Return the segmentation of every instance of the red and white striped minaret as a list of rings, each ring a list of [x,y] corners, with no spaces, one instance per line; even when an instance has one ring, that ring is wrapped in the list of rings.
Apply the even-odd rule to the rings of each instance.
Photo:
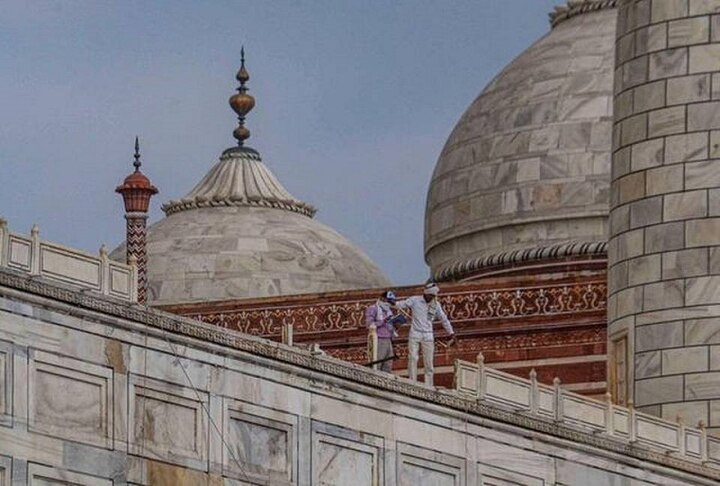
[[[159,191],[140,170],[141,165],[138,139],[136,136],[135,143],[134,165],[135,171],[127,177],[122,184],[116,188],[116,192],[122,195],[125,207],[127,260],[129,264],[133,256],[136,261],[138,281],[138,303],[145,304],[147,300],[147,253],[146,230],[150,198]]]

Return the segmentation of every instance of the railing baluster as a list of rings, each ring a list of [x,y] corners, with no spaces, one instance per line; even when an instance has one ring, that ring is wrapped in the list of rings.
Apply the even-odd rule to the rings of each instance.
[[[7,265],[8,243],[9,231],[7,227],[7,222],[4,218],[0,217],[0,267]]]
[[[538,389],[537,374],[536,369],[532,368],[529,374],[530,382],[530,398],[529,396],[530,413],[534,415],[538,414],[538,393],[539,395]]]
[[[99,256],[101,267],[100,292],[105,295],[109,295],[111,286],[110,277],[110,273],[109,260],[107,251],[106,246],[102,244],[99,250]]]
[[[553,379],[554,392],[555,404],[555,420],[559,423],[563,421],[563,401],[562,394],[561,381],[558,376]]]
[[[284,323],[282,329],[282,340],[283,344],[290,346],[294,345],[293,344],[293,323]]]
[[[481,352],[477,355],[478,375],[478,387],[477,385],[478,393],[478,400],[481,401],[485,400],[486,392],[486,381],[484,360],[484,356]]]
[[[606,433],[611,436],[614,435],[614,405],[612,399],[612,395],[609,391],[605,394],[606,406]]]
[[[678,425],[678,450],[680,455],[685,456],[686,454],[685,428],[685,425],[681,416],[678,415],[676,418]]]
[[[636,412],[633,400],[628,400],[627,404],[628,412],[628,418],[629,440],[630,443],[635,443],[637,440],[637,421]]]
[[[31,243],[30,256],[31,260],[30,265],[30,275],[39,275],[40,271],[40,247],[39,228],[37,224],[34,224],[31,230]]]
[[[708,439],[706,427],[705,422],[701,419],[698,423],[698,427],[700,430],[700,450],[701,462],[704,464],[708,462]]]

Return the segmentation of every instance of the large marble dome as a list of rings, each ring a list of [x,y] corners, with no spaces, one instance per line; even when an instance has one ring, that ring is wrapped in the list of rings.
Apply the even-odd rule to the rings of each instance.
[[[604,251],[607,234],[609,179],[611,149],[613,72],[616,13],[614,1],[585,0],[571,2],[551,14],[552,30],[528,48],[491,81],[461,117],[443,148],[432,177],[427,198],[425,224],[425,255],[434,278],[441,280],[457,279],[492,265],[514,259],[551,257],[558,254]]]
[[[390,282],[362,250],[331,228],[313,219],[316,209],[291,195],[265,164],[257,151],[243,144],[250,134],[244,125],[244,117],[254,105],[254,99],[247,94],[244,84],[249,78],[243,63],[238,79],[241,83],[240,93],[230,98],[231,107],[241,115],[240,126],[233,132],[240,146],[225,150],[218,161],[198,184],[183,199],[170,201],[163,205],[166,217],[147,228],[147,301],[153,305],[164,305],[321,292],[390,286]],[[113,258],[124,259],[127,248],[124,243],[111,253]]]

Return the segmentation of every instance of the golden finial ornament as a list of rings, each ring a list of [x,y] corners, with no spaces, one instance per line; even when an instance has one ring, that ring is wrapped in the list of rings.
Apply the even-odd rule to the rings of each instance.
[[[250,77],[245,65],[245,61],[244,46],[241,49],[241,66],[236,75],[236,78],[241,85],[237,88],[237,93],[229,98],[229,103],[234,112],[238,115],[238,126],[233,132],[233,136],[238,142],[238,147],[243,147],[244,143],[250,136],[250,132],[245,126],[245,116],[255,107],[255,99],[251,95],[247,94],[248,89],[246,84]]]

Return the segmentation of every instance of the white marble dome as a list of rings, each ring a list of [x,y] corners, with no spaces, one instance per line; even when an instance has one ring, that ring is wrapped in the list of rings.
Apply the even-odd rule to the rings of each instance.
[[[272,296],[388,286],[390,282],[364,252],[331,228],[313,219],[315,209],[293,197],[274,176],[254,150],[245,148],[225,150],[219,161],[187,196],[178,201],[170,201],[162,207],[167,216],[148,228],[148,303],[160,305]],[[124,244],[113,252],[113,256],[124,258],[125,250]]]
[[[486,266],[508,261],[507,256],[551,256],[559,253],[603,250],[607,234],[609,179],[611,147],[614,40],[616,18],[615,1],[574,0],[550,15],[554,27],[507,66],[481,93],[462,116],[443,148],[432,177],[427,198],[425,224],[425,255],[434,278],[441,280],[455,279]]]

